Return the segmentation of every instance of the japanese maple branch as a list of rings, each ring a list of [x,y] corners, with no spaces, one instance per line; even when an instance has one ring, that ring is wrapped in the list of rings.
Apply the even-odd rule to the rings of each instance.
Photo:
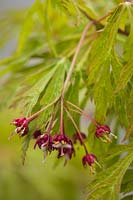
[[[97,29],[97,25],[100,25],[102,29],[103,27],[104,29],[104,25],[101,23],[99,23],[101,22],[94,19],[90,16],[89,17],[88,13],[87,13],[82,9],[83,8],[79,6],[79,10],[90,20],[94,22],[94,24],[96,27]],[[123,30],[119,28],[118,29],[118,33],[122,34],[123,35],[128,36],[129,34],[129,32],[125,30]],[[111,15],[111,12],[110,13]]]
[[[62,94],[63,99],[64,98],[64,94],[67,86],[72,74],[76,61],[78,55],[80,50],[85,38],[86,34],[88,30],[91,26],[93,23],[92,21],[88,23],[84,29],[81,36],[80,40],[78,44],[73,58],[68,72],[65,82],[63,87]]]
[[[69,69],[65,82],[63,87],[61,95],[63,99],[64,97],[64,95],[68,84],[72,74],[73,70],[74,69],[77,58],[83,43],[86,35],[89,29],[92,25],[96,23],[96,21],[99,22],[106,18],[106,17],[110,15],[110,13],[107,14],[99,19],[100,20],[94,20],[88,23],[85,27],[83,31],[80,39],[78,44],[74,55]]]

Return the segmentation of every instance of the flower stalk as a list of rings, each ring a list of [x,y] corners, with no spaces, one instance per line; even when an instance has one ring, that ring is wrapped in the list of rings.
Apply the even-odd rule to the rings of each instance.
[[[77,126],[75,121],[74,120],[72,116],[66,107],[64,107],[65,110],[70,120],[71,120],[74,127],[78,134],[84,148],[87,155],[88,151],[87,148],[84,142],[84,139],[83,139],[81,134]]]
[[[56,111],[54,111],[48,126],[47,133],[49,136],[51,131],[55,118],[56,114]]]
[[[38,117],[39,115],[40,114],[45,110],[52,106],[53,104],[54,106],[57,102],[58,104],[58,102],[60,98],[57,98],[57,99],[47,105],[41,109],[40,110],[29,117],[27,118],[28,122],[29,122]]]
[[[79,113],[83,115],[89,120],[96,126],[100,125],[87,113],[79,107],[76,105],[67,100],[65,100],[66,103],[77,109],[77,110],[70,109],[73,111]]]
[[[62,134],[63,136],[64,132],[64,121],[63,114],[64,102],[61,96],[61,108],[60,121],[60,134]]]

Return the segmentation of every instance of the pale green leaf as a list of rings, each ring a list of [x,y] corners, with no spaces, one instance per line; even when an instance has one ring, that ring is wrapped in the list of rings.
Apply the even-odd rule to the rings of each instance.
[[[127,140],[132,134],[133,137],[133,123],[132,121],[128,128],[126,133],[123,139],[123,141]]]
[[[41,94],[45,88],[55,72],[57,68],[58,67],[55,66],[47,68],[41,72],[41,74],[38,73],[36,77],[35,74],[32,78],[31,76],[31,82],[33,85],[32,87],[32,84],[30,89],[24,88],[20,89],[19,93],[18,91],[18,96],[14,102],[15,105],[17,101],[18,102],[18,106],[22,108],[26,108],[25,112],[25,116],[27,116],[31,115],[32,110],[38,101],[39,98]],[[29,78],[28,80],[30,80]],[[26,93],[25,91],[26,89]]]
[[[74,16],[77,16],[77,11],[78,7],[77,9],[78,2],[77,2],[74,0],[73,1],[67,0],[57,0],[52,4],[55,4],[57,7],[57,4],[60,8],[65,9],[63,10],[70,14]]]
[[[51,31],[52,32],[51,26],[50,22],[51,24],[49,17],[49,12],[50,8],[49,10],[50,5],[50,1],[46,0],[46,4],[45,8],[43,12],[44,12],[46,13],[44,16],[44,22],[45,26],[44,26],[46,34],[46,36],[50,50],[51,50],[54,56],[57,56],[57,54],[54,44],[52,37]],[[42,17],[43,15],[43,14],[42,12]]]
[[[80,76],[79,72],[76,72],[72,78],[71,83],[68,89],[68,91],[65,97],[68,100],[74,104],[78,105],[79,103],[79,88],[80,80]],[[65,112],[65,130],[67,134],[71,137],[72,137],[72,135],[76,132],[77,132],[73,126],[73,125],[70,119],[69,119],[67,114]],[[72,116],[74,120],[77,124],[78,127],[79,125],[79,121],[80,115],[79,115],[76,113],[72,112]]]
[[[111,15],[103,31],[98,38],[94,43],[90,52],[89,59],[89,63],[88,70],[89,78],[88,80],[89,84],[93,83],[98,78],[100,74],[111,54],[112,49],[114,48],[114,44],[116,37],[120,21],[125,9],[125,7],[121,5],[117,7]]]
[[[96,19],[97,17],[96,13],[92,7],[89,7],[90,5],[88,7],[87,3],[84,2],[86,1],[80,0],[80,2],[78,6],[79,10],[87,16],[91,17],[93,20],[93,18]]]
[[[117,83],[120,75],[121,70],[123,66],[122,61],[121,61],[119,56],[116,54],[114,50],[112,52],[111,60],[112,72],[115,84]]]
[[[125,145],[127,144],[122,144],[113,146],[113,148],[108,151],[106,156],[105,154],[104,156],[105,157],[101,159],[101,163],[102,161],[103,163],[109,160],[110,160],[116,156],[117,156],[125,152],[133,152],[133,144],[131,143],[132,144],[129,144]]]
[[[119,80],[118,81],[116,88],[116,92],[118,92],[126,87],[127,83],[129,82],[133,75],[133,60],[131,60],[126,64],[125,65],[121,71]]]
[[[124,57],[125,61],[129,61],[128,60],[133,58],[133,7],[131,4],[127,6],[128,13],[129,17],[130,27],[130,33],[125,43],[124,52]]]
[[[129,154],[122,159],[121,159],[112,166],[108,168],[104,171],[103,171],[98,174],[97,175],[96,180],[92,181],[87,187],[86,191],[87,195],[87,199],[90,200],[96,200],[101,199],[104,194],[110,191],[111,191],[112,195],[112,199],[114,200],[118,200],[120,189],[120,185],[123,177],[128,167],[133,160],[133,153],[129,153]]]
[[[22,148],[21,146],[22,155],[21,153],[22,164],[24,165],[26,157],[26,154],[29,147],[30,139],[31,139],[29,134],[25,136],[22,142]]]
[[[21,53],[21,52],[23,49],[26,43],[28,38],[31,33],[32,29],[34,25],[34,17],[37,9],[36,2],[35,2],[29,10],[24,23],[22,29],[19,40],[17,52],[18,54]]]
[[[65,77],[65,73],[68,68],[69,64],[69,61],[63,58],[59,62],[58,60],[57,66],[56,64],[57,69],[53,77],[48,85],[46,90],[43,95],[40,101],[40,105],[44,107],[46,105],[50,103],[60,97],[62,88],[63,88],[64,79]],[[38,124],[41,124],[42,126],[42,122],[44,122],[44,126],[49,117],[50,112],[51,114],[52,108],[50,108],[48,109],[42,113],[39,119],[38,120]]]
[[[111,106],[112,99],[113,97],[113,92],[110,77],[110,70],[109,63],[108,60],[105,64],[105,66],[102,71],[100,75],[99,79],[96,84],[94,88],[94,100],[96,107],[95,116],[97,121],[103,123],[105,119],[107,110],[109,106]],[[106,74],[106,76],[103,75]]]

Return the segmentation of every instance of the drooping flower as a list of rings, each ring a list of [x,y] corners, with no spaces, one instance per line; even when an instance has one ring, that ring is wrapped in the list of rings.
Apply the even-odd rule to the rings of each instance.
[[[34,146],[34,150],[35,149],[37,145],[42,151],[43,149],[44,155],[44,159],[47,155],[49,151],[50,153],[53,149],[52,144],[52,138],[49,134],[45,133],[44,134],[38,137]]]
[[[112,134],[110,129],[109,126],[105,125],[98,125],[96,129],[95,136],[96,134],[96,137],[100,138],[102,141],[107,142],[112,142],[111,138],[110,140],[110,135],[111,135],[116,138],[118,138],[113,134]]]
[[[14,119],[12,123],[12,124],[16,126],[15,132],[19,134],[20,137],[24,136],[28,133],[29,129],[28,124],[28,120],[25,118],[16,118],[18,119]]]
[[[83,142],[81,141],[87,139],[86,138],[86,135],[84,133],[80,132],[81,138],[78,133],[75,133],[73,136],[73,140],[74,144],[76,144],[78,140],[82,146]],[[81,139],[82,136],[82,140]]]
[[[14,119],[12,123],[13,124],[18,127],[22,126],[25,122],[26,118],[16,118],[18,119]]]
[[[83,166],[87,166],[87,164],[90,166],[92,166],[93,162],[94,164],[96,160],[97,159],[95,155],[93,154],[85,154],[87,155],[83,156],[82,160]]]
[[[95,133],[97,137],[102,137],[106,132],[106,134],[110,134],[111,130],[110,130],[109,126],[105,125],[99,125],[99,127],[98,125]]]
[[[53,136],[53,142],[52,140],[53,145],[52,145],[54,149],[58,151],[58,158],[63,157],[61,156],[65,156],[65,165],[67,161],[67,160],[72,158],[72,154],[74,153],[74,149],[73,144],[70,138],[63,134],[58,134]]]
[[[51,136],[46,133],[44,133],[44,134],[38,137],[34,146],[34,150],[38,144],[38,147],[43,150],[45,150],[46,147],[51,147],[50,143],[52,143],[52,139]]]

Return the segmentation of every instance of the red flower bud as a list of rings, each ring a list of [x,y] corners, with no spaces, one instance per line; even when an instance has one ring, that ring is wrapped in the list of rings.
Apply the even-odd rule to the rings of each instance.
[[[46,133],[38,137],[38,140],[37,138],[36,142],[34,146],[34,150],[38,144],[38,146],[39,148],[43,150],[45,150],[47,147],[47,149],[51,149],[52,145],[52,137]]]

